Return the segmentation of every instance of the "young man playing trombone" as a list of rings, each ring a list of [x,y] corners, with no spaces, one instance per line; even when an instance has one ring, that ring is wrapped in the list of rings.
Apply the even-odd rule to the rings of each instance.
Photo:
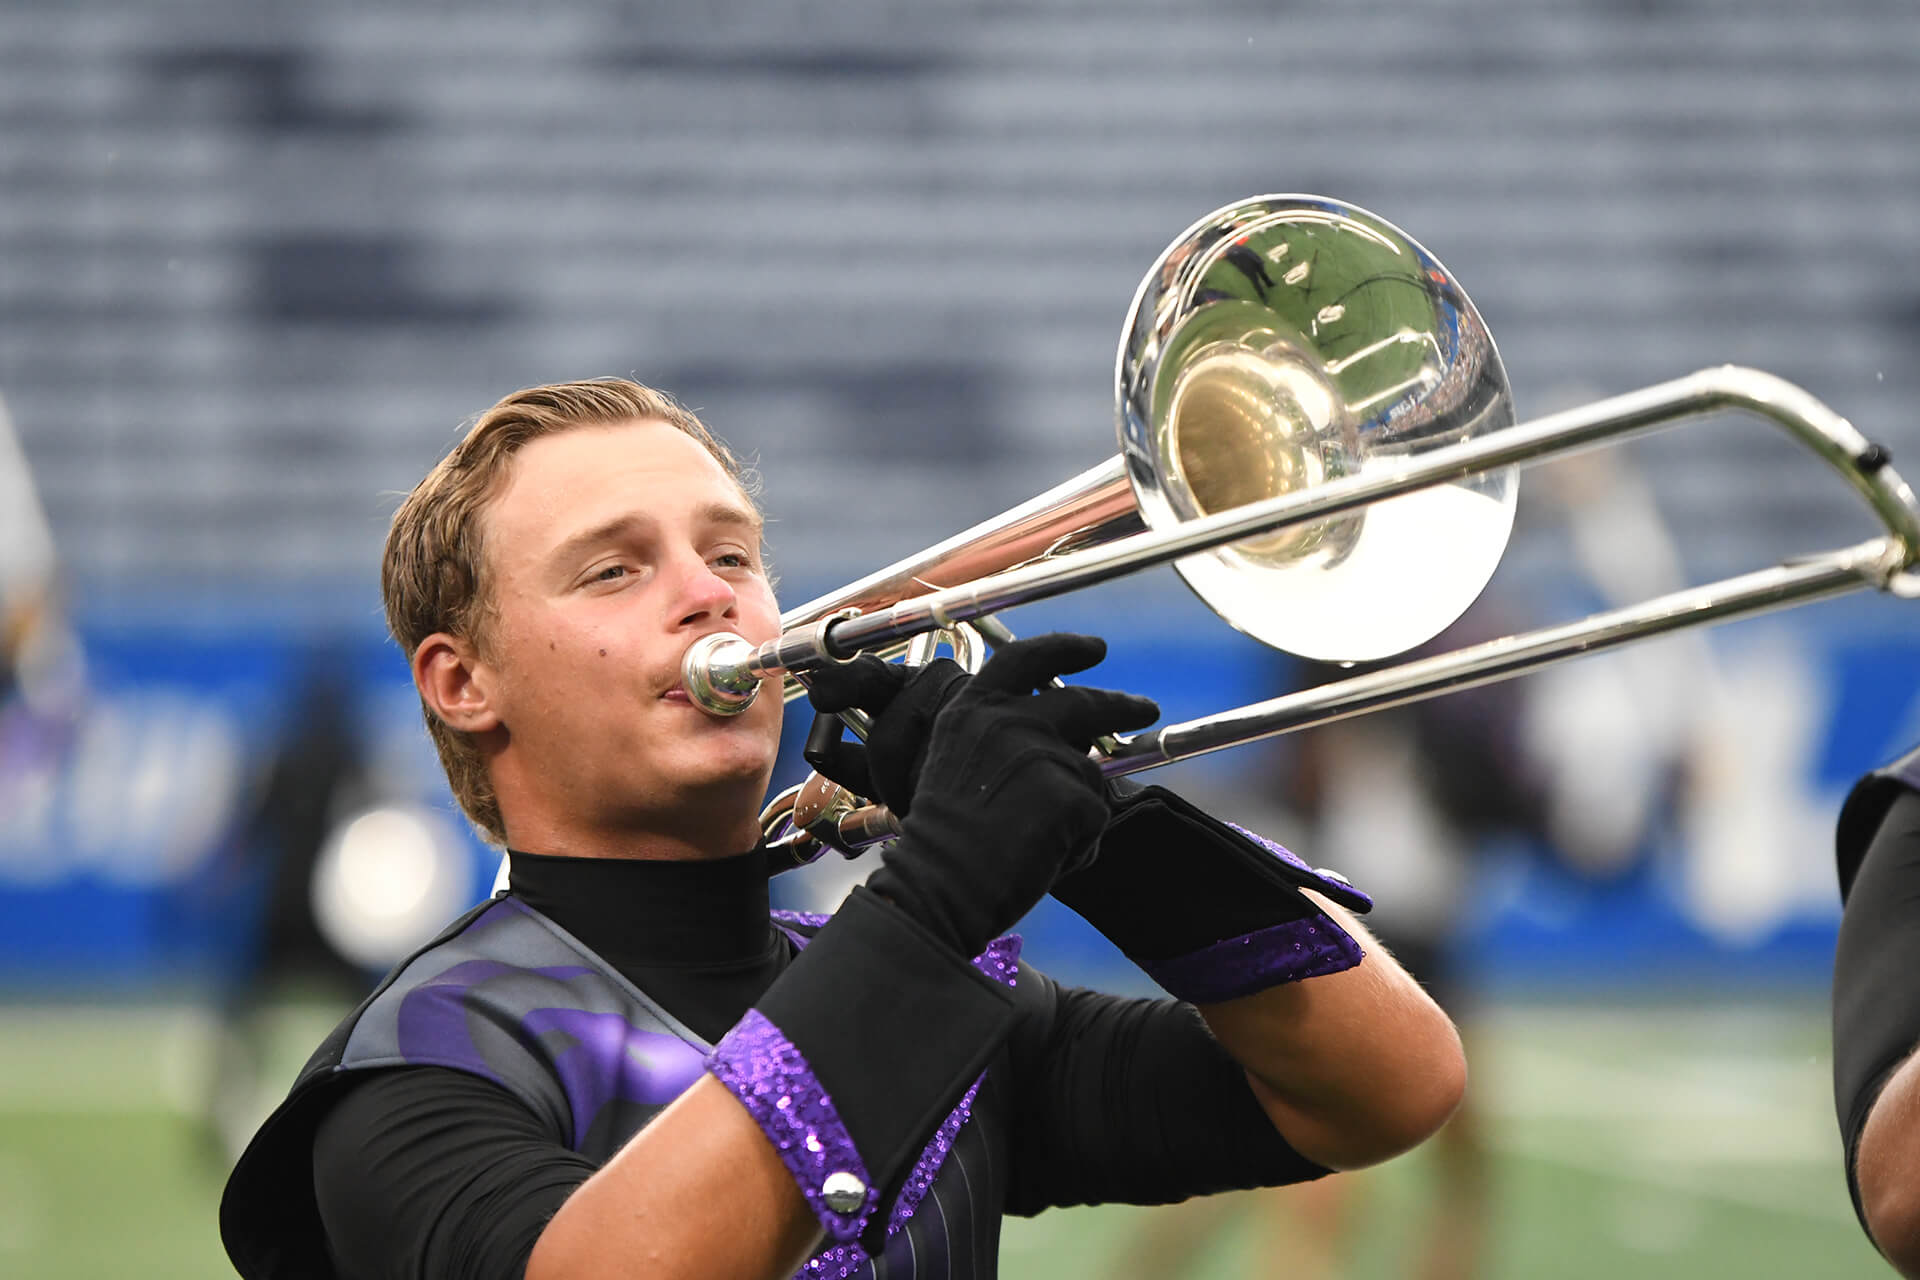
[[[946,663],[911,672],[866,659],[818,674],[816,703],[873,714],[869,756],[847,760],[905,826],[881,869],[831,919],[771,917],[757,816],[780,739],[780,698],[724,720],[695,708],[681,684],[681,655],[699,637],[726,630],[758,643],[779,633],[756,508],[732,456],[689,413],[636,383],[601,381],[523,390],[492,407],[400,507],[387,544],[383,581],[390,627],[405,652],[455,794],[474,822],[511,852],[511,890],[474,910],[402,966],[328,1038],[235,1170],[222,1207],[222,1233],[239,1272],[251,1277],[967,1277],[995,1275],[1000,1215],[1103,1200],[1145,1203],[1313,1177],[1397,1155],[1438,1128],[1462,1096],[1465,1070],[1452,1024],[1352,918],[1365,896],[1155,789],[1118,794],[1086,757],[1089,742],[1158,717],[1147,699],[1051,681],[1097,663],[1105,646],[1087,637],[1045,636],[1004,646],[971,678]],[[1009,928],[1050,891],[1088,918],[1177,998],[1148,1002],[1061,987],[1022,962]]]

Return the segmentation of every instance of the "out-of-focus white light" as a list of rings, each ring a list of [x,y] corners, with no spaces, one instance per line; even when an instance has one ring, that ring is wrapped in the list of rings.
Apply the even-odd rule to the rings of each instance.
[[[430,938],[467,904],[470,873],[457,835],[440,815],[417,807],[385,807],[364,812],[343,823],[329,839],[315,866],[311,895],[316,921],[323,935],[345,958],[370,969],[387,969]]]

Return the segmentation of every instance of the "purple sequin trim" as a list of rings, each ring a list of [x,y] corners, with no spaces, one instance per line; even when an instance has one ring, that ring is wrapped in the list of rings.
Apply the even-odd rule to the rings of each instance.
[[[1197,951],[1150,967],[1146,971],[1168,994],[1193,1003],[1210,1003],[1234,999],[1289,982],[1343,971],[1358,965],[1365,954],[1354,939],[1325,916],[1316,916],[1283,923],[1217,943]]]
[[[817,929],[822,927],[832,919],[831,915],[822,913],[814,913],[783,910],[775,910],[769,913],[775,922],[782,925],[795,925]]]
[[[1257,833],[1233,823],[1226,823],[1234,830],[1294,867],[1306,873],[1314,885],[1345,905],[1348,898],[1358,898],[1364,906],[1355,905],[1358,910],[1369,910],[1374,903],[1370,895],[1343,880],[1335,881],[1323,870],[1314,868],[1283,846]]]
[[[971,1117],[971,1106],[982,1082],[977,1079],[943,1123],[908,1175],[887,1223],[886,1234],[888,1240],[904,1229],[927,1194],[957,1139],[960,1129]],[[814,1256],[796,1275],[795,1280],[847,1280],[868,1263],[870,1255],[857,1243],[833,1244]]]
[[[751,1009],[716,1046],[707,1067],[743,1105],[770,1140],[830,1238],[842,1244],[856,1240],[877,1204],[878,1193],[832,1102],[798,1049],[759,1011]],[[830,1174],[851,1173],[866,1189],[864,1204],[852,1213],[839,1213],[827,1208],[822,1189]]]
[[[890,1214],[887,1231],[890,1236],[905,1226],[928,1191],[956,1141],[959,1131],[970,1117],[972,1104],[984,1077],[976,1080],[942,1124],[906,1178],[901,1193]]]
[[[995,939],[982,954],[973,960],[974,967],[987,976],[1011,988],[1015,986],[1019,959],[1023,943],[1020,936],[1011,934]]]
[[[984,1077],[975,1081],[940,1126],[909,1172],[887,1221],[886,1236],[890,1239],[905,1227],[928,1192],[958,1138],[960,1129],[971,1117],[971,1107]],[[828,1245],[795,1274],[794,1280],[847,1280],[866,1267],[871,1258],[855,1240],[859,1230],[841,1234],[824,1215],[831,1236],[840,1242]],[[1012,988],[1015,984],[1023,940],[1019,935],[1006,935],[995,940],[972,962],[981,973]],[[823,914],[776,911],[771,914],[782,926],[823,927],[832,917]],[[751,1010],[747,1016],[763,1022],[798,1059],[799,1055],[772,1024]],[[789,1159],[786,1164],[803,1189],[818,1184],[817,1176],[811,1185]],[[788,931],[798,946],[804,949],[809,936]],[[862,1212],[861,1223],[870,1214],[875,1193],[870,1187],[868,1207]],[[808,1198],[818,1216],[822,1207],[810,1193]],[[741,1091],[721,1077],[738,1097]],[[856,1165],[862,1180],[866,1180],[863,1167]],[[747,1104],[758,1122],[760,1113]],[[722,1046],[736,1034],[731,1031]]]
[[[995,939],[972,962],[977,969],[988,977],[1011,987],[1015,986],[1019,959],[1024,942],[1018,934],[1009,934]],[[815,929],[823,928],[833,917],[823,914],[778,910],[771,913],[772,917],[788,934],[800,949],[804,949],[810,936],[796,931],[793,926]]]
[[[841,1244],[831,1246],[814,1256],[795,1276],[794,1280],[846,1280],[864,1267],[870,1258],[858,1244]]]

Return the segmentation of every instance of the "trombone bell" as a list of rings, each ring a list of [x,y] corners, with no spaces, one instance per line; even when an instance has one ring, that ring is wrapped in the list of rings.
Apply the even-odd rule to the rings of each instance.
[[[1142,282],[1124,327],[1115,373],[1120,454],[1023,504],[783,615],[783,628],[796,630],[849,607],[865,613],[1032,563],[1351,478],[1399,470],[1438,448],[1490,435],[1514,422],[1507,378],[1484,322],[1446,268],[1397,228],[1357,207],[1317,197],[1277,195],[1246,200],[1207,215],[1166,248]],[[1361,662],[1404,651],[1440,632],[1478,596],[1504,552],[1516,500],[1515,468],[1504,467],[1195,554],[1175,562],[1182,576],[1214,611],[1244,633],[1289,652],[1326,661]]]
[[[1169,246],[1142,281],[1123,333],[1116,374],[1116,414],[1122,454],[1142,521],[1157,530],[1336,480],[1393,469],[1429,450],[1503,429],[1514,421],[1508,382],[1491,337],[1466,295],[1442,265],[1396,227],[1356,207],[1313,196],[1256,197],[1208,214]],[[1196,554],[1175,565],[1188,583],[1224,620],[1268,644],[1302,656],[1344,662],[1372,660],[1409,649],[1443,630],[1475,600],[1501,559],[1512,523],[1517,483],[1510,466]]]

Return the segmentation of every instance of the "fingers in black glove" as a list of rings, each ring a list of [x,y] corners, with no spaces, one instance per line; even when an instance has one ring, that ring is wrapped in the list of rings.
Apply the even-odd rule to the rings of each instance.
[[[1054,676],[1083,670],[1104,655],[1105,643],[1090,637],[1052,634],[1003,645],[974,678],[950,698],[933,723],[913,814],[904,824],[906,833],[869,884],[967,955],[973,955],[1032,908],[1061,871],[1091,849],[1108,817],[1106,794],[1098,768],[1086,753],[1087,744],[1102,734],[1146,726],[1158,718],[1158,706],[1148,699],[1103,689],[1051,686]]]
[[[997,750],[1006,768],[1018,762],[1036,727],[1045,727],[1038,741],[1048,745],[1047,752],[1090,779],[1098,779],[1097,769],[1084,755],[1093,740],[1112,732],[1149,725],[1160,717],[1156,702],[1136,695],[1086,686],[1055,686],[1057,677],[1082,671],[1102,661],[1108,648],[1101,638],[1060,632],[1015,641],[999,647],[963,692],[951,700],[945,715],[977,715],[982,710],[1007,719],[998,742],[992,734],[969,731],[947,733],[943,725],[936,725],[950,748],[941,756],[945,767],[964,772],[969,760],[959,752],[960,744]]]
[[[875,654],[863,653],[848,661],[824,665],[806,673],[807,696],[813,706],[821,712],[837,712],[856,707],[875,714],[883,710],[907,682],[912,671],[903,665],[884,661]]]
[[[953,660],[940,658],[916,668],[887,662],[867,653],[851,661],[818,670],[810,676],[809,699],[818,711],[837,712],[856,707],[874,717],[867,743],[837,741],[812,761],[821,773],[859,795],[880,801],[901,818],[910,811],[935,716],[970,676]]]
[[[1086,686],[1043,689],[1032,700],[1038,713],[1047,718],[1061,736],[1084,754],[1097,739],[1122,730],[1143,728],[1154,723],[1160,716],[1159,704],[1146,697]]]
[[[1007,692],[1038,690],[1048,686],[1053,679],[1088,669],[1103,660],[1107,652],[1106,642],[1102,638],[1070,633],[1051,633],[1008,643],[997,648],[978,676],[986,689]]]

